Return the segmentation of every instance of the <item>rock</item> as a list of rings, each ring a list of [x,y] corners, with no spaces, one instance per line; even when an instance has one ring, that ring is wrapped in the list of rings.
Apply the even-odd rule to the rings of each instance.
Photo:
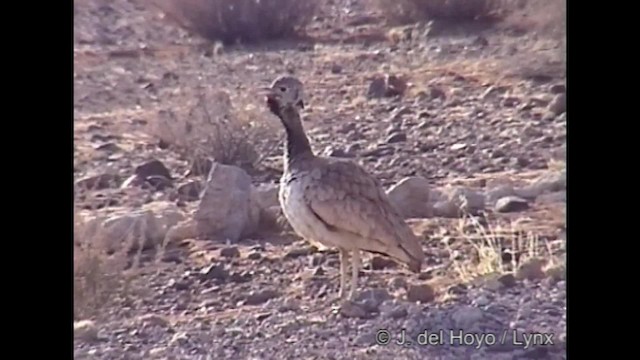
[[[215,280],[219,280],[223,281],[227,279],[229,275],[228,271],[224,269],[224,265],[220,264],[213,264],[215,265],[210,265],[204,268],[200,272],[200,281]]]
[[[176,332],[174,334],[169,341],[169,346],[172,347],[182,347],[187,345],[189,341],[189,337],[186,332]]]
[[[566,92],[566,86],[563,84],[553,84],[555,85],[551,85],[549,89],[552,94],[561,94]]]
[[[543,269],[544,262],[541,259],[533,258],[522,264],[521,264],[516,273],[516,278],[521,279],[526,279],[530,280],[543,279],[545,276]]]
[[[307,256],[312,254],[316,252],[316,248],[309,246],[303,246],[305,247],[300,247],[294,248],[290,250],[285,254],[284,258],[287,259],[293,259],[298,257]]]
[[[435,216],[451,218],[459,217],[466,213],[474,214],[482,210],[484,211],[486,198],[483,193],[470,189],[462,187],[448,187],[441,190],[444,199],[440,199],[433,204],[433,212]]]
[[[138,321],[144,326],[149,326],[170,327],[171,323],[167,317],[157,314],[148,314],[138,317]]]
[[[509,288],[515,286],[517,282],[515,276],[512,274],[504,274],[498,278],[498,282],[504,286],[505,288]]]
[[[258,228],[260,209],[251,196],[251,179],[247,173],[239,167],[215,163],[212,167],[203,190],[199,205],[194,215],[195,224],[198,235],[228,240],[235,242],[246,236],[250,235]]]
[[[394,268],[396,267],[396,263],[392,260],[388,258],[381,256],[377,255],[372,257],[371,261],[371,265],[370,265],[372,270],[381,270],[387,268]]]
[[[390,135],[387,138],[385,142],[388,144],[398,143],[400,142],[404,142],[407,140],[407,136],[405,133],[401,132],[395,132]]]
[[[386,317],[394,319],[399,319],[404,318],[408,315],[408,311],[407,310],[404,306],[398,305],[397,305],[386,313],[385,316]]]
[[[376,77],[370,82],[369,87],[367,93],[367,97],[371,99],[372,98],[381,98],[385,96],[386,92],[386,84],[384,78],[380,77]]]
[[[433,214],[432,206],[429,202],[430,198],[430,188],[429,181],[423,177],[415,176],[411,176],[402,179],[388,190],[387,194],[392,202],[404,218],[430,218]]]
[[[187,177],[192,176],[196,176],[207,175],[210,171],[213,164],[212,160],[208,158],[197,158],[192,162],[190,170],[186,174]]]
[[[386,91],[385,95],[388,97],[399,96],[403,95],[407,88],[407,82],[400,77],[393,75],[386,75],[385,79],[386,81]]]
[[[557,203],[566,202],[566,190],[544,194],[541,195],[537,197],[536,202],[543,203]]]
[[[271,184],[266,185],[261,185],[254,188],[252,194],[255,198],[257,202],[263,209],[267,209],[276,206],[280,206],[278,197],[279,189],[278,185]]]
[[[514,188],[509,185],[499,185],[485,192],[487,205],[493,207],[499,199],[504,197],[511,196],[515,194]]]
[[[433,215],[437,217],[451,218],[455,218],[460,217],[461,213],[458,207],[450,201],[446,200],[442,200],[444,201],[439,201],[433,204]]]
[[[220,254],[222,257],[231,258],[235,258],[240,257],[240,252],[237,246],[229,246],[231,247],[226,247],[222,249],[221,248]]]
[[[126,250],[137,250],[141,244],[145,250],[162,244],[170,228],[184,219],[185,215],[174,203],[164,202],[154,202],[143,205],[141,209],[136,211],[130,211],[126,209],[120,209],[107,214],[90,215],[82,228],[82,233],[76,235],[97,241],[106,246],[105,251],[112,252],[122,250],[124,246],[131,246]]]
[[[527,200],[514,196],[508,196],[501,198],[496,202],[495,209],[498,212],[504,213],[511,212],[517,212],[527,210],[529,207]]]
[[[201,182],[196,180],[192,180],[179,186],[177,190],[180,200],[185,201],[194,201],[199,199],[200,194],[202,190],[202,186]]]
[[[372,289],[368,289],[359,293],[355,300],[362,303],[366,301],[368,302],[368,306],[370,311],[377,310],[381,303],[385,301],[393,298],[385,289],[377,288]]]
[[[564,93],[559,93],[561,94],[556,95],[553,100],[549,103],[548,107],[548,111],[557,115],[558,115],[565,112],[566,110],[566,94]]]
[[[377,77],[373,79],[369,85],[367,93],[367,97],[371,99],[374,98],[378,98],[398,96],[402,96],[407,88],[407,82],[403,79],[397,76],[388,74],[383,77]]]
[[[435,298],[435,291],[430,285],[426,284],[419,285],[410,285],[407,291],[407,300],[411,302],[416,302],[427,303],[433,301]]]
[[[342,72],[342,67],[340,65],[336,64],[332,64],[331,67],[331,73],[334,74],[338,74]]]
[[[94,321],[88,320],[82,320],[74,322],[74,339],[86,341],[98,341],[98,329]]]
[[[135,167],[134,174],[143,179],[147,179],[148,177],[155,176],[163,177],[169,180],[173,179],[170,172],[164,164],[160,160],[154,159]]]
[[[566,277],[566,268],[564,264],[560,264],[560,265],[553,266],[546,270],[546,276],[547,276],[555,282],[557,282],[565,279]]]
[[[80,189],[87,190],[101,190],[109,188],[118,188],[121,181],[120,177],[118,175],[109,173],[105,173],[97,175],[89,176],[80,179],[76,181],[75,186]]]
[[[456,328],[461,329],[469,329],[482,320],[484,316],[482,311],[478,308],[470,306],[463,306],[457,310],[452,314],[452,318],[455,323]]]
[[[259,305],[279,296],[279,294],[277,291],[270,289],[266,289],[264,290],[260,290],[252,291],[246,298],[244,302],[245,305]]]
[[[558,171],[552,171],[543,175],[528,185],[514,189],[515,195],[529,200],[534,199],[544,193],[554,192],[566,190],[566,170],[562,170]]]
[[[252,260],[258,260],[262,258],[262,256],[260,252],[256,251],[252,251],[247,254],[247,259]]]
[[[397,276],[389,280],[389,288],[392,290],[403,289],[407,289],[408,285],[405,279],[402,277]]]
[[[368,319],[372,317],[372,314],[368,311],[360,304],[356,303],[352,301],[346,301],[342,303],[339,309],[339,313],[344,317],[349,318],[353,318]]]

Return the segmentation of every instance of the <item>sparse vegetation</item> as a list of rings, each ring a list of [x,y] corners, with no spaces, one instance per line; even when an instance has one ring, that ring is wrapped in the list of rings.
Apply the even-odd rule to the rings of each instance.
[[[456,258],[452,259],[455,271],[462,282],[469,282],[488,275],[499,275],[507,273],[516,274],[518,269],[525,264],[538,259],[543,259],[547,268],[554,266],[562,261],[553,254],[556,253],[549,243],[543,240],[533,231],[528,231],[512,223],[503,226],[495,224],[482,225],[476,217],[466,216],[459,221],[454,235],[458,241],[462,241],[470,246],[475,251],[470,259],[461,260]],[[450,254],[456,254],[447,241],[445,242]]]
[[[262,159],[258,154],[257,145],[273,139],[268,136],[274,134],[267,121],[262,121],[264,116],[255,106],[241,97],[236,97],[234,103],[228,93],[224,91],[218,91],[210,92],[206,89],[198,89],[194,92],[188,92],[190,97],[185,98],[186,106],[182,109],[178,109],[163,111],[158,118],[152,129],[152,134],[157,137],[159,141],[170,147],[192,163],[192,168],[202,168],[197,172],[206,174],[206,160],[210,159],[223,164],[239,166],[248,171],[252,170]]]
[[[518,5],[519,1],[509,0],[376,0],[376,5],[388,20],[395,23],[404,23],[417,22],[425,20],[467,21],[482,20],[494,20],[501,19],[506,13],[511,11]]]
[[[212,41],[221,41],[226,44],[232,44],[237,42],[248,43],[254,43],[265,40],[277,39],[291,37],[302,33],[305,26],[313,19],[319,1],[278,0],[167,0],[158,3],[168,16],[186,28]]]
[[[76,212],[74,223],[74,319],[84,319],[96,315],[122,287],[125,283],[123,272],[127,262],[126,253],[118,252],[110,253],[100,237],[92,231],[90,224]]]

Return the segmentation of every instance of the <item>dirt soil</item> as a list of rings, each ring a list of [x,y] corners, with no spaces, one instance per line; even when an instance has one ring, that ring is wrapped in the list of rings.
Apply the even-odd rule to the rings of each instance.
[[[353,158],[389,187],[408,175],[427,177],[434,187],[457,184],[482,189],[498,183],[521,183],[549,172],[550,163],[565,157],[566,115],[553,109],[556,95],[564,92],[564,66],[557,39],[532,32],[501,28],[483,29],[445,28],[424,37],[415,30],[411,39],[399,40],[365,0],[336,0],[311,24],[309,41],[281,41],[253,46],[211,46],[167,22],[158,11],[133,0],[77,2],[75,8],[74,88],[75,144],[74,172],[77,179],[109,172],[127,179],[138,165],[158,158],[179,182],[187,182],[192,160],[158,140],[157,120],[172,112],[187,119],[198,88],[209,94],[222,89],[250,114],[243,120],[263,129],[255,140],[258,154],[264,158],[250,173],[255,183],[277,183],[281,170],[282,132],[276,119],[267,113],[257,89],[283,73],[293,72],[306,86],[305,126],[316,153]],[[462,279],[455,266],[479,261],[473,241],[442,241],[460,238],[462,219],[433,218],[410,221],[427,251],[427,268],[419,277],[393,264],[375,265],[367,256],[360,280],[360,300],[372,306],[339,311],[334,308],[339,283],[337,252],[317,252],[291,233],[258,236],[233,244],[202,240],[184,241],[180,254],[142,265],[134,271],[123,288],[89,318],[97,334],[74,340],[75,359],[565,359],[566,293],[564,280],[549,276],[529,279]],[[536,202],[523,212],[490,214],[485,220],[494,226],[521,223],[538,241],[545,260],[562,259],[564,252],[564,202]],[[176,199],[169,190],[106,188],[76,199],[79,207],[97,199],[109,199],[100,205],[135,208],[152,201],[178,201],[183,208],[194,204]],[[407,89],[402,97],[367,98],[371,80],[387,73],[406,79]],[[428,283],[437,295],[422,303],[410,301],[404,288]],[[412,345],[395,343],[404,334]],[[415,340],[432,340],[431,344],[415,344]],[[391,343],[380,344],[388,334]]]

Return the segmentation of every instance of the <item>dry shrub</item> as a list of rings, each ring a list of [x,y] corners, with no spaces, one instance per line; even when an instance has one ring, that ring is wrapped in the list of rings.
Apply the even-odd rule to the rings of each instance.
[[[500,19],[513,9],[521,5],[522,1],[512,0],[376,0],[375,3],[377,7],[388,20],[393,23],[409,23],[430,20],[461,21],[472,21],[477,20],[488,21],[492,21]]]
[[[105,239],[101,238],[99,234],[95,233],[88,222],[76,213],[74,220],[74,319],[84,319],[97,315],[104,306],[118,293],[126,286],[126,278],[123,272],[126,266],[127,260],[127,253],[109,253],[106,249]]]
[[[166,15],[185,28],[194,32],[212,41],[221,41],[226,44],[232,44],[237,42],[254,43],[265,40],[284,38],[293,36],[302,32],[304,28],[312,19],[318,6],[318,1],[282,0],[157,0],[156,5],[163,9]]]
[[[560,37],[566,36],[566,0],[528,0],[524,5],[510,16],[507,20],[507,24],[526,30],[534,30],[540,33],[548,34]]]
[[[192,169],[208,159],[224,164],[238,166],[248,171],[253,170],[265,156],[259,156],[260,148],[265,146],[272,138],[274,127],[269,127],[268,122],[264,120],[264,110],[258,109],[248,94],[244,97],[239,95],[235,97],[233,103],[230,95],[225,91],[202,88],[196,88],[193,93],[187,89],[183,93],[185,106],[180,109],[163,110],[152,125],[151,134],[192,163]]]

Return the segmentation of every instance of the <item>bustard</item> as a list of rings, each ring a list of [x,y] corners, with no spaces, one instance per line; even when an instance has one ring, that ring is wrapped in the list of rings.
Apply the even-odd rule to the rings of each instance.
[[[284,154],[284,168],[280,183],[279,200],[285,217],[298,235],[321,249],[338,248],[340,260],[340,286],[338,297],[342,300],[354,298],[358,283],[358,275],[361,264],[360,250],[387,256],[416,273],[420,272],[424,255],[419,241],[391,203],[380,183],[356,163],[343,159],[316,156],[312,151],[301,121],[300,111],[304,108],[304,91],[302,83],[295,77],[287,75],[275,79],[270,87],[264,88],[268,107],[280,120],[286,131],[286,148]],[[347,268],[350,255],[352,268],[350,292],[346,295]]]

